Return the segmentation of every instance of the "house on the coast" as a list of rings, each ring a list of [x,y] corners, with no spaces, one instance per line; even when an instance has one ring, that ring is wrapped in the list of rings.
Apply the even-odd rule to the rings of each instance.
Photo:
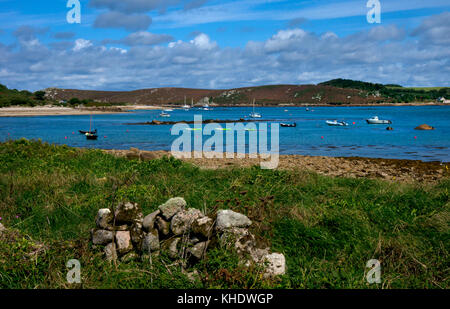
[[[441,97],[437,99],[437,102],[440,103],[450,104],[450,100],[445,99],[444,97]]]

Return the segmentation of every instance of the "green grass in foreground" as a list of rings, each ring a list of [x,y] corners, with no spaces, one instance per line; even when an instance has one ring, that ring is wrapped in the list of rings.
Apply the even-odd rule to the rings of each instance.
[[[333,178],[301,171],[270,171],[257,168],[218,170],[202,170],[177,160],[166,158],[147,162],[131,161],[114,157],[97,150],[82,150],[22,140],[0,144],[0,222],[18,232],[0,242],[0,288],[72,288],[66,281],[66,262],[73,258],[80,259],[83,283],[74,287],[93,288],[449,288],[449,179],[433,185],[391,183],[377,180]],[[94,219],[98,208],[109,207],[121,200],[140,203],[146,215],[169,198],[183,195],[189,206],[213,212],[221,208],[229,208],[247,214],[253,221],[253,233],[270,244],[273,250],[286,254],[288,273],[277,280],[262,280],[259,271],[247,271],[241,267],[235,254],[219,249],[210,251],[206,261],[196,266],[203,281],[191,284],[177,267],[164,257],[153,260],[153,264],[133,261],[115,266],[103,261],[101,251],[92,249],[89,240],[89,230],[94,227]],[[371,258],[379,259],[382,267],[382,284],[369,285],[365,279],[366,263]]]

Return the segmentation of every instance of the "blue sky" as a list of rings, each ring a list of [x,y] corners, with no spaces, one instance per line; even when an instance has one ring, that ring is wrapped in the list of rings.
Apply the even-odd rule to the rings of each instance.
[[[67,0],[16,1],[0,0],[0,83],[14,88],[35,90],[50,87],[116,90],[126,90],[157,87],[227,88],[277,83],[302,84],[316,83],[333,78],[351,78],[384,83],[397,83],[407,86],[449,86],[450,2],[442,0],[381,0],[381,24],[367,23],[367,0],[293,1],[231,0],[227,1],[205,0],[80,0],[82,24],[70,24],[66,22]]]

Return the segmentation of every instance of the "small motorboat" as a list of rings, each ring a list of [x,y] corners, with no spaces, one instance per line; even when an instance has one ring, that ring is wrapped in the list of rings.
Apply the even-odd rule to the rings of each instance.
[[[296,123],[295,122],[293,123],[280,123],[280,126],[283,127],[296,127]]]
[[[377,117],[379,116],[375,116],[371,118],[366,120],[367,123],[370,124],[392,124],[392,121],[390,120],[382,120]]]
[[[158,115],[161,117],[170,117],[170,114],[163,112]]]
[[[162,111],[167,112],[173,112],[173,109],[168,108],[170,109],[165,109]]]
[[[85,135],[88,140],[97,140],[98,136],[98,135],[91,133],[86,133]]]
[[[261,114],[253,112],[251,113],[250,113],[249,117],[252,118],[262,118]]]
[[[348,126],[348,123],[347,123],[343,121],[331,120],[327,120],[326,123],[327,125],[332,126]]]

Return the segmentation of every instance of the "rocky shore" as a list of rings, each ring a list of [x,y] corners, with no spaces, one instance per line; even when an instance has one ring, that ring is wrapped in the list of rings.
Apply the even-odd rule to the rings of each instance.
[[[335,157],[313,156],[289,155],[280,155],[278,169],[287,170],[304,170],[316,172],[320,174],[335,177],[366,178],[377,178],[391,181],[408,182],[434,182],[450,176],[450,168],[448,163],[442,164],[438,162],[425,162],[417,160],[382,159],[372,158],[350,157]],[[202,168],[211,169],[215,169],[239,167],[249,167],[255,165],[259,165],[261,159],[241,158],[236,158],[231,159],[223,158],[194,158],[183,158],[182,160],[193,164]],[[118,157],[125,157],[130,159],[149,160],[160,158],[164,156],[171,156],[170,152],[164,151],[142,151],[136,148],[130,148],[130,150],[103,150]]]

